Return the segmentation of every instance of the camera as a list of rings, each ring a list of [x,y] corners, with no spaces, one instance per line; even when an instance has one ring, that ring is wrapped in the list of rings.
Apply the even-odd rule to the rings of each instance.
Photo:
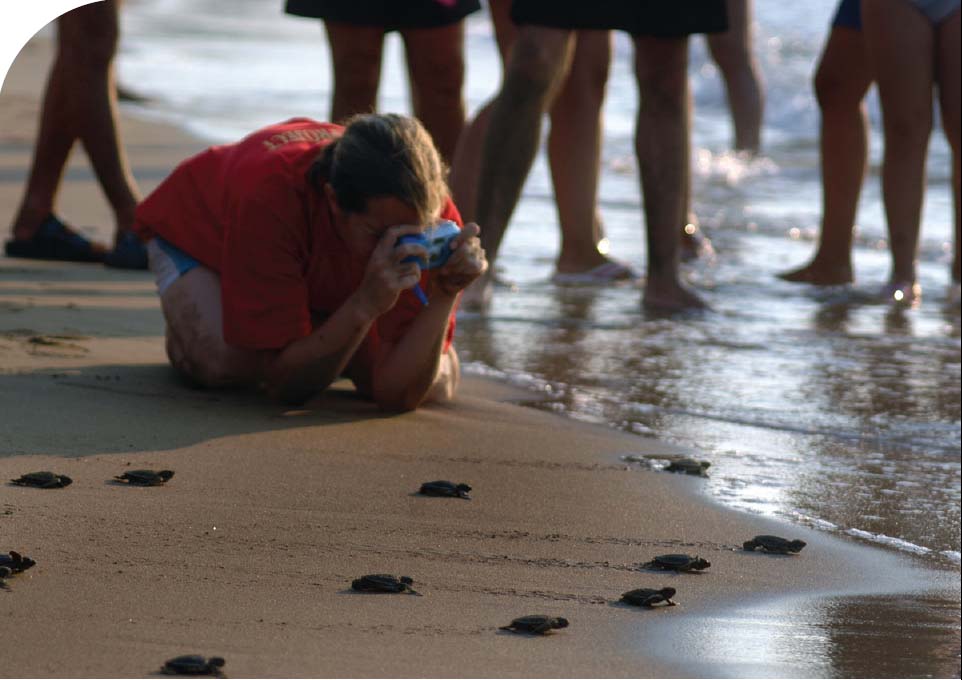
[[[450,245],[451,240],[460,235],[460,228],[452,221],[446,220],[419,234],[410,234],[399,237],[397,245],[412,243],[422,245],[428,252],[426,263],[422,258],[412,256],[404,261],[417,261],[424,270],[436,269],[443,266],[449,258],[452,252]]]

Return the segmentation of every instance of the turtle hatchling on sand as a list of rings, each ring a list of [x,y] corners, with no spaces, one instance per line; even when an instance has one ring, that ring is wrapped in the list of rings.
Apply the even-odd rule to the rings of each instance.
[[[781,537],[770,535],[758,535],[752,539],[743,543],[743,549],[753,552],[757,547],[767,552],[782,554],[798,553],[808,544],[801,540],[789,540]]]
[[[500,627],[499,629],[518,633],[524,633],[540,635],[544,635],[555,629],[561,629],[569,626],[569,621],[561,617],[551,617],[544,615],[530,615],[514,619],[509,625]]]
[[[425,495],[443,497],[457,497],[465,499],[470,499],[468,493],[472,487],[466,484],[461,483],[457,484],[444,480],[439,480],[430,482],[423,483],[420,488],[419,493]]]
[[[710,461],[702,461],[690,458],[679,458],[672,460],[664,469],[669,472],[673,472],[699,476],[707,476],[707,470],[711,465]]]
[[[28,473],[16,479],[11,480],[12,484],[23,486],[28,486],[47,489],[66,487],[72,483],[72,479],[65,475],[61,475],[47,471]]]
[[[13,574],[22,572],[32,567],[37,563],[34,560],[15,551],[10,551],[8,554],[0,553],[0,568],[5,568],[10,570]]]
[[[0,590],[9,590],[9,587],[6,582],[5,579],[13,575],[13,571],[9,568],[4,566],[0,566]]]
[[[380,574],[371,574],[362,577],[353,581],[351,587],[354,591],[364,592],[387,593],[400,593],[405,592],[415,595],[421,595],[412,588],[413,581],[410,577],[404,576],[396,577],[392,575]]]
[[[674,606],[678,604],[670,599],[676,595],[676,589],[668,587],[660,589],[643,588],[632,590],[625,593],[621,596],[621,601],[631,605],[650,607],[662,602],[669,606]]]
[[[657,556],[652,560],[643,564],[643,568],[657,569],[682,572],[699,571],[703,570],[711,566],[711,563],[697,556],[693,557],[685,554],[669,554]]]
[[[162,470],[158,471],[150,470],[133,470],[114,477],[115,480],[125,482],[131,485],[146,486],[155,486],[162,485],[174,476],[174,472],[170,470]]]
[[[222,676],[221,668],[225,665],[225,659],[221,657],[206,657],[199,655],[182,655],[166,661],[161,670],[162,673],[172,675],[192,675],[196,676],[203,675]]]

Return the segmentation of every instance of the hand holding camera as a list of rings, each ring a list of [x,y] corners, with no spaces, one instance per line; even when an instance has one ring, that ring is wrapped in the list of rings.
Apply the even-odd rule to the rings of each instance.
[[[423,246],[427,251],[426,259],[413,256],[405,259],[404,262],[416,262],[425,270],[439,269],[436,280],[439,288],[446,294],[456,294],[483,272],[488,267],[477,238],[479,231],[477,225],[468,224],[463,232],[453,221],[443,221],[434,227],[419,234],[407,234],[398,238],[397,245],[412,243]],[[424,306],[428,304],[428,299],[419,284],[412,288]],[[464,236],[456,246],[453,242],[460,236]],[[445,268],[450,260],[452,264]]]

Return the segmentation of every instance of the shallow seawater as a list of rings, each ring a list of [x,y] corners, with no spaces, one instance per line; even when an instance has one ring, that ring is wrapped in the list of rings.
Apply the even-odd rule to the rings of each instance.
[[[762,156],[752,161],[729,152],[730,127],[722,81],[700,38],[691,40],[690,71],[693,95],[693,203],[702,225],[716,247],[716,258],[686,267],[686,276],[714,308],[700,315],[657,319],[641,313],[639,288],[565,289],[548,283],[558,249],[557,219],[544,155],[538,157],[507,235],[497,267],[517,288],[499,290],[487,316],[461,315],[457,344],[468,370],[540,387],[549,395],[548,409],[684,445],[713,463],[705,488],[714,496],[737,507],[780,516],[926,556],[934,562],[958,568],[960,552],[962,336],[959,307],[949,304],[948,277],[952,232],[949,149],[939,128],[934,131],[930,149],[919,268],[924,300],[917,309],[901,309],[874,298],[888,274],[886,232],[877,176],[881,153],[877,96],[867,98],[873,123],[870,172],[861,197],[854,251],[857,286],[823,290],[783,283],[774,274],[805,262],[813,251],[819,223],[818,115],[810,80],[836,2],[817,0],[800,5],[756,2],[756,50],[764,73],[767,101]],[[330,61],[319,22],[284,16],[279,4],[248,0],[132,0],[125,8],[119,79],[154,99],[138,113],[173,120],[215,141],[232,140],[260,125],[302,114],[324,119],[330,99]],[[606,105],[600,203],[612,255],[642,268],[645,255],[638,176],[632,144],[636,99],[629,39],[617,34]],[[466,30],[468,110],[476,110],[493,92],[501,72],[486,11],[470,17]],[[410,111],[400,41],[388,36],[379,104],[382,110]]]
[[[874,678],[960,677],[960,615],[957,602],[933,596],[913,597],[882,597],[863,596],[839,598],[787,598],[768,602],[734,604],[728,609],[715,609],[698,617],[682,616],[657,628],[654,636],[642,644],[656,656],[663,656],[666,662],[683,660],[686,673],[695,677]]]

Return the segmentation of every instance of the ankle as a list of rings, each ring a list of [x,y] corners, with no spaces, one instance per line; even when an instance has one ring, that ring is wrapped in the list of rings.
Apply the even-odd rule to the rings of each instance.
[[[21,208],[16,217],[11,229],[14,239],[19,240],[24,240],[29,239],[36,233],[40,226],[47,218],[51,214],[51,210],[49,206],[30,206],[25,204]]]

